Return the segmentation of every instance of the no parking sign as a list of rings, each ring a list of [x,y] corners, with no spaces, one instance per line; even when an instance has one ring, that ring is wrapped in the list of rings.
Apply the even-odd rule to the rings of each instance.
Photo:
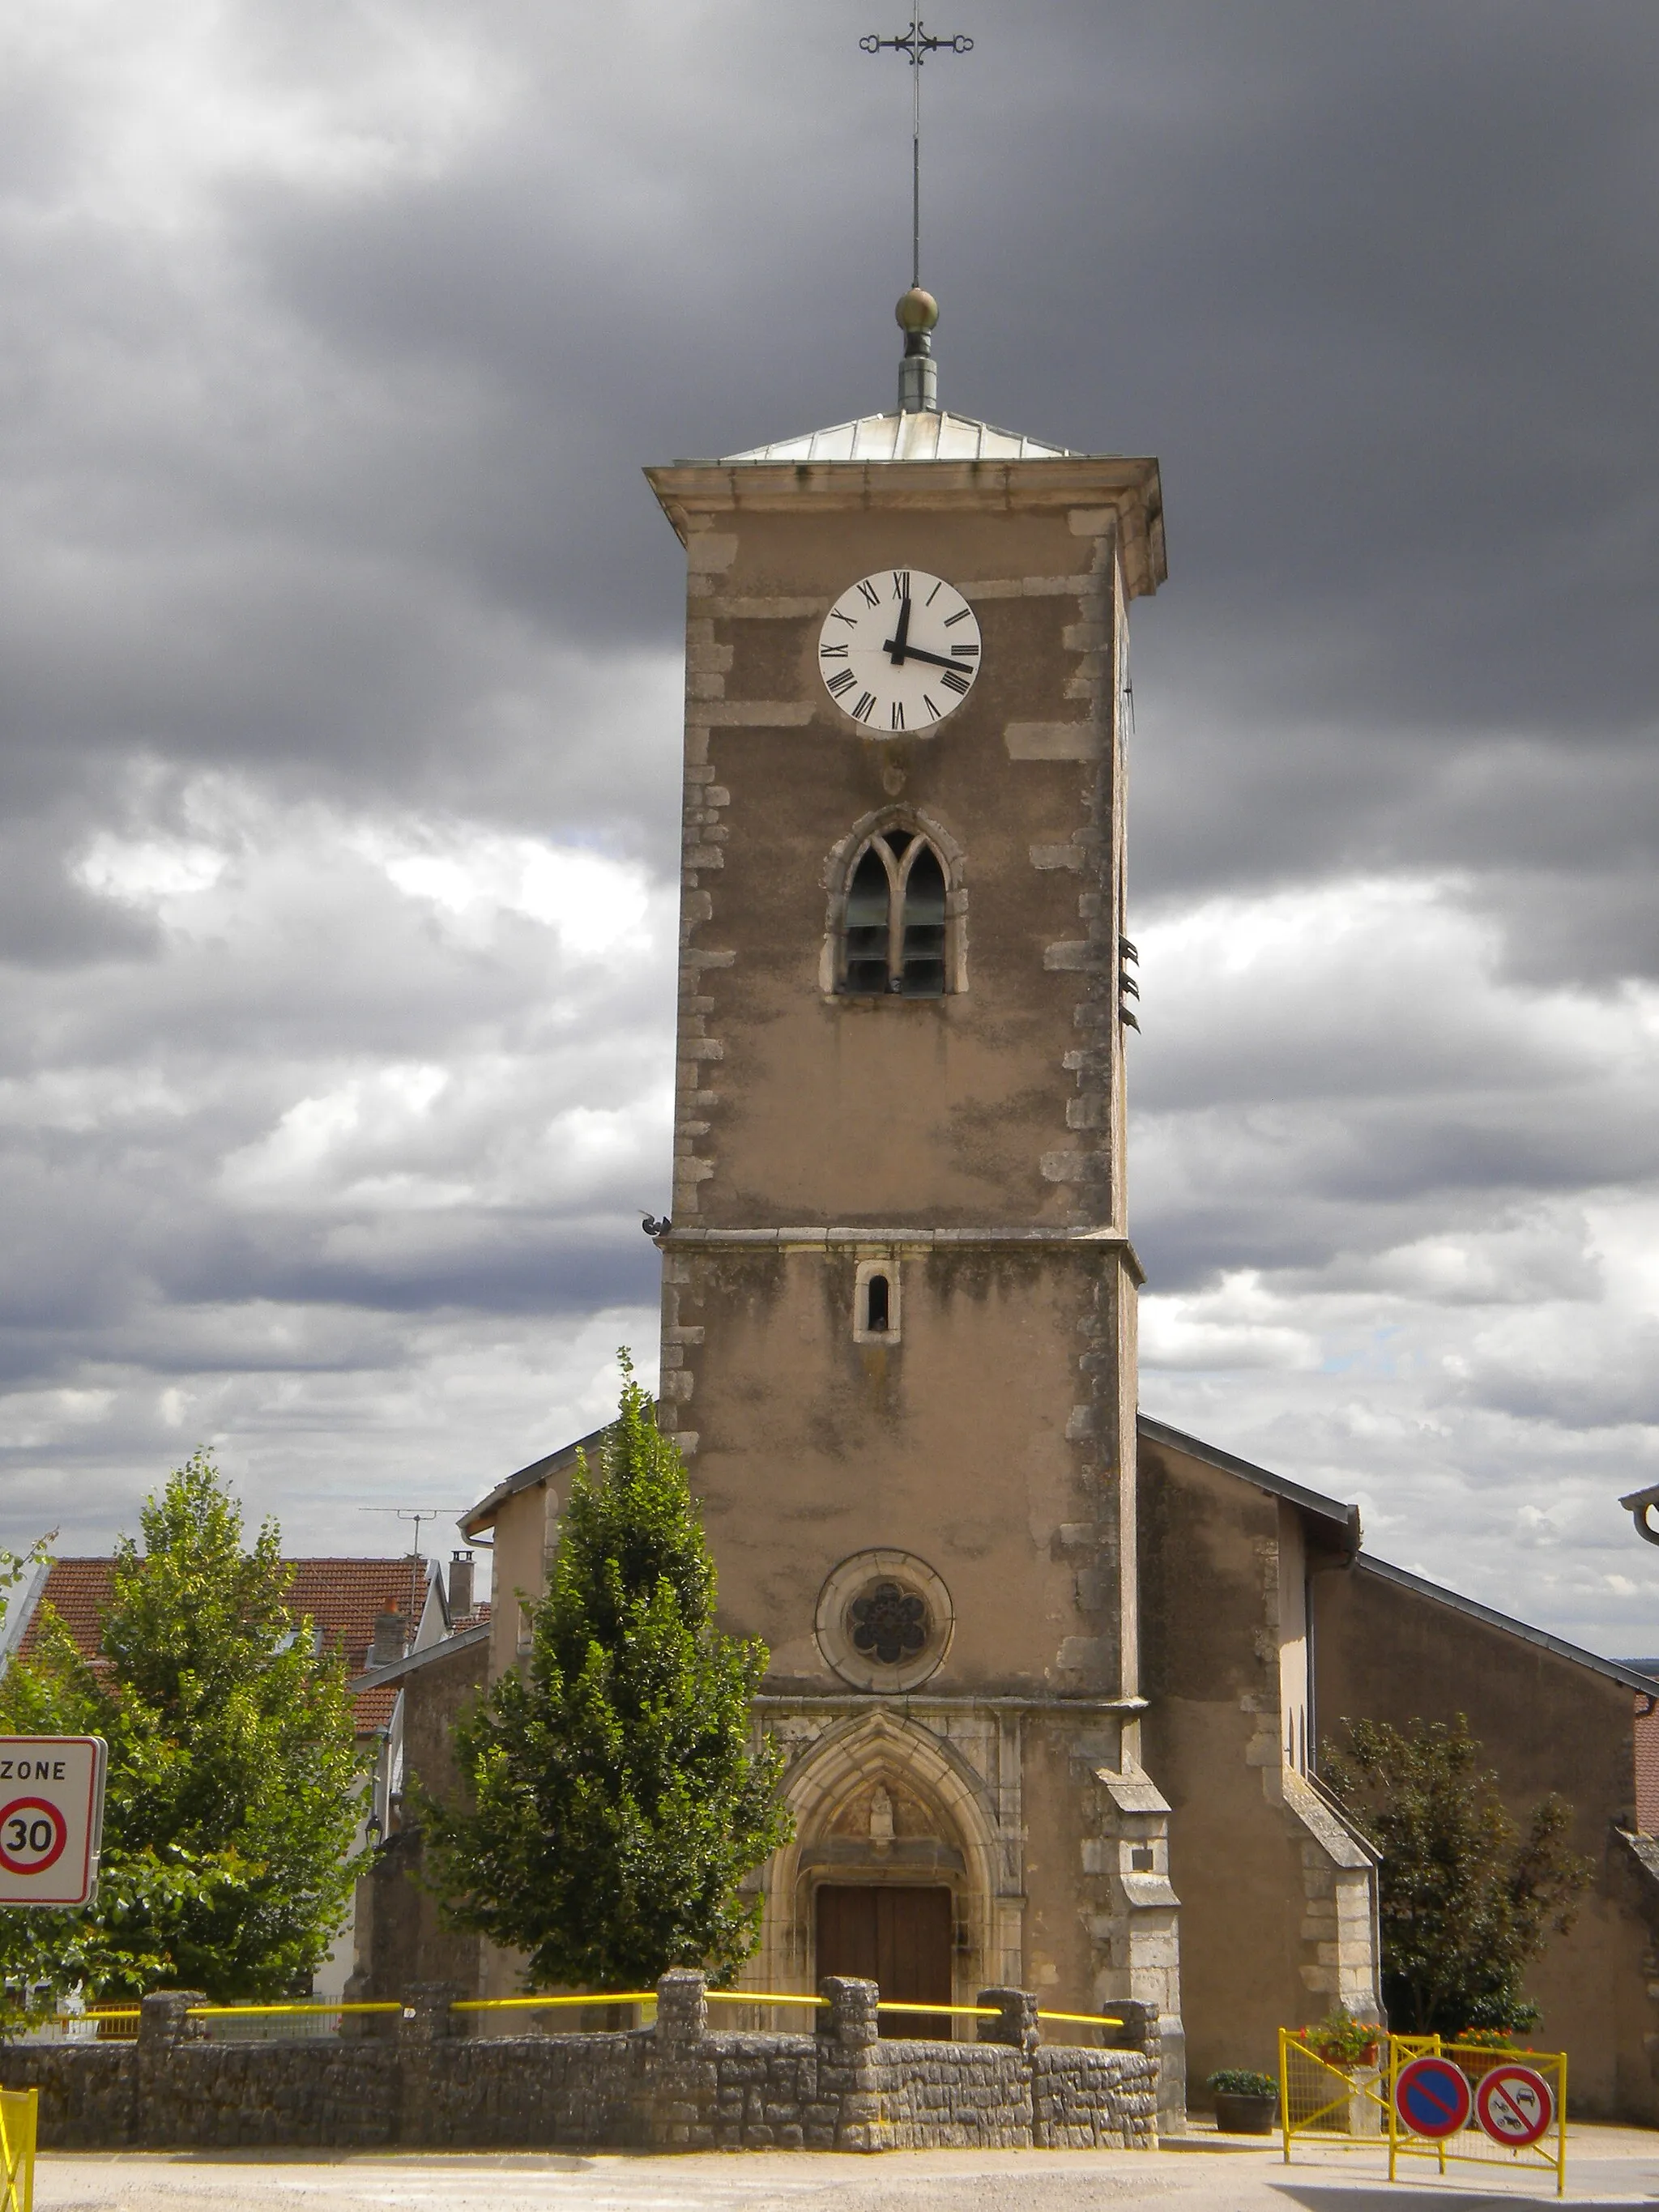
[[[1473,2105],[1468,2080],[1459,2067],[1449,2060],[1436,2055],[1415,2058],[1400,2069],[1395,2087],[1395,2104],[1401,2121],[1413,2135],[1440,2140],[1458,2132],[1468,2124]]]
[[[100,1737],[0,1738],[0,1904],[65,1908],[86,1905],[95,1894],[101,1838],[106,1745]]]

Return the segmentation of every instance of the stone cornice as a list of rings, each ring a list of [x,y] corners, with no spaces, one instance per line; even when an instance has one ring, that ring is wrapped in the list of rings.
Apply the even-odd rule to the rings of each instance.
[[[1153,458],[1069,455],[1052,458],[988,461],[678,462],[643,471],[683,544],[693,534],[693,524],[745,512],[922,509],[930,513],[1073,513],[1073,529],[1081,535],[1115,520],[1129,597],[1150,596],[1167,577],[1159,465]]]
[[[906,1249],[999,1248],[1002,1249],[1110,1250],[1124,1255],[1138,1285],[1146,1279],[1130,1239],[1105,1230],[1052,1226],[982,1227],[931,1229],[914,1226],[878,1224],[763,1228],[675,1227],[654,1241],[665,1250],[694,1250],[711,1248],[816,1249]]]

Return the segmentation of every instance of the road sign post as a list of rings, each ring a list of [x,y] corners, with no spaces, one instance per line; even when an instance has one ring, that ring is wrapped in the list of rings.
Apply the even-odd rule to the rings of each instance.
[[[101,1838],[107,1747],[102,1737],[0,1737],[0,1905],[65,1909],[86,1905],[96,1893]]]

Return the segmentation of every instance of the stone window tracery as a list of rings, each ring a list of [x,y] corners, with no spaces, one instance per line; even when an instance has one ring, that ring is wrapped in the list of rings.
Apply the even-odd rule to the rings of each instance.
[[[946,866],[931,842],[912,829],[894,825],[869,838],[848,878],[837,988],[845,994],[939,997],[953,988],[949,955],[950,903]]]

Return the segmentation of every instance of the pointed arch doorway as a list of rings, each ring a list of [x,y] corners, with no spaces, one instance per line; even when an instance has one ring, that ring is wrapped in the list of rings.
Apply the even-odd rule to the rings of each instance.
[[[948,2005],[952,2002],[953,1898],[949,1887],[879,1883],[821,1883],[815,1894],[817,1974],[854,1976],[876,1980],[883,2000]],[[878,2016],[881,2036],[950,2039],[953,2025],[948,2016],[922,2013],[884,2013]]]

